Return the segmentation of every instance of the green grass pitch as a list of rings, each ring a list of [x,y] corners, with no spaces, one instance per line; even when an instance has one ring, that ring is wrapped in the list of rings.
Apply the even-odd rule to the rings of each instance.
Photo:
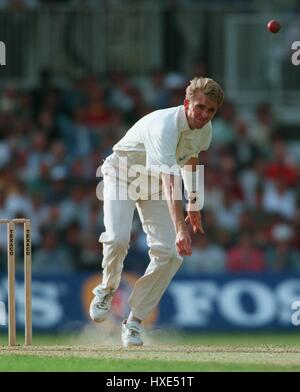
[[[21,343],[23,337],[18,336],[19,346],[11,348],[7,347],[7,338],[4,334],[0,335],[0,371],[53,371],[82,372],[86,371],[101,372],[123,371],[128,372],[150,371],[155,372],[163,371],[179,372],[224,371],[228,372],[249,371],[300,371],[300,336],[298,332],[292,333],[263,333],[191,334],[164,334],[159,336],[155,335],[147,341],[144,347],[124,349],[121,345],[118,337],[107,339],[106,343],[93,337],[93,343],[65,335],[57,335],[48,336],[44,335],[34,336],[34,343],[32,347],[24,347]]]

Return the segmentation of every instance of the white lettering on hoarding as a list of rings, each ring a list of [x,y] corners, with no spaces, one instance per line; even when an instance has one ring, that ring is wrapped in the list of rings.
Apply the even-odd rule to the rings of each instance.
[[[249,327],[260,327],[270,322],[274,319],[276,312],[276,305],[273,298],[273,294],[271,288],[262,283],[253,281],[240,280],[238,281],[234,281],[224,286],[220,296],[219,306],[221,314],[223,314],[225,319],[238,326]],[[251,311],[244,308],[242,301],[242,296],[248,295],[254,305]]]
[[[274,288],[266,282],[248,279],[238,279],[219,283],[212,280],[186,281],[173,281],[168,289],[168,293],[173,297],[175,309],[175,314],[172,320],[177,326],[184,327],[209,327],[212,323],[212,319],[216,314],[229,324],[236,327],[249,328],[263,327],[276,322],[283,326],[288,326],[291,322],[291,316],[293,325],[300,325],[300,301],[295,301],[293,310],[297,310],[292,317],[291,303],[300,297],[300,279],[287,279],[278,283]],[[251,308],[247,308],[243,299],[248,296],[248,301],[251,305]]]
[[[208,281],[206,282],[189,282],[188,284],[185,282],[178,282],[174,281],[169,288],[169,292],[173,295],[176,307],[176,311],[174,321],[177,324],[183,326],[207,326],[209,319],[213,312],[213,301],[217,298],[218,290],[217,283]]]
[[[61,323],[64,316],[64,308],[61,302],[61,297],[63,293],[67,288],[67,285],[52,282],[32,281],[32,321],[35,328],[51,328],[55,327],[60,323]],[[24,294],[24,283],[17,280],[16,283],[16,317],[17,325],[24,327],[24,313],[25,309]],[[0,290],[1,298],[7,298],[7,279],[0,280]],[[1,309],[1,301],[0,304],[0,325],[7,325],[6,324],[6,313],[3,313],[3,304]],[[1,321],[5,321],[5,323],[1,324]]]

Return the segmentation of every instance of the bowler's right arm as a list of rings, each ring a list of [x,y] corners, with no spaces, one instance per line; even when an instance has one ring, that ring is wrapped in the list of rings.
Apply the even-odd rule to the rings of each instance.
[[[191,238],[184,217],[182,205],[182,201],[180,195],[181,189],[179,185],[177,179],[181,177],[179,177],[171,174],[161,173],[164,192],[167,200],[168,206],[173,223],[175,228],[176,234],[176,245],[178,252],[181,256],[187,255],[188,256],[192,254],[191,242]]]

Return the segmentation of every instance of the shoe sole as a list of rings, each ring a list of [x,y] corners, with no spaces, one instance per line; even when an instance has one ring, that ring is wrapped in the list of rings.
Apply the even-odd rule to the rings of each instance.
[[[107,318],[101,319],[95,319],[91,317],[90,317],[92,321],[99,323],[101,323],[105,321],[106,319]]]
[[[91,313],[89,313],[91,320],[98,323],[101,323],[107,319],[108,313],[104,316],[101,318],[96,318],[92,317]]]

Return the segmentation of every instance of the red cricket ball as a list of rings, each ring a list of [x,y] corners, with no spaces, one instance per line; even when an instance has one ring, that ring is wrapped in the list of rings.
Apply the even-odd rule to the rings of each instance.
[[[275,20],[272,20],[268,22],[267,27],[270,32],[275,33],[279,32],[279,31],[281,27],[280,23],[279,22]]]

